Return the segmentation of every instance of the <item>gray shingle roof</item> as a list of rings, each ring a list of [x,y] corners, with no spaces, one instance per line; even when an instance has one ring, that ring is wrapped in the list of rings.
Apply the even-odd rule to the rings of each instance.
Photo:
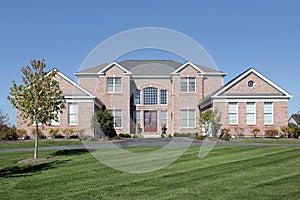
[[[105,63],[103,64],[102,64],[98,66],[86,69],[84,69],[76,73],[96,73],[100,71],[101,69],[105,68],[108,64],[109,63]]]
[[[184,64],[182,63],[171,60],[126,60],[124,61],[118,62],[120,65],[129,71],[134,75],[152,75],[156,76],[163,75],[169,75],[181,66]],[[76,73],[76,74],[87,73],[96,73],[100,71],[110,64],[106,63],[92,68],[82,70]],[[206,72],[223,73],[219,71],[218,70],[209,68],[199,65],[195,64],[199,69],[205,72]]]
[[[293,118],[295,120],[298,125],[300,125],[300,114],[294,114],[290,117]]]
[[[205,67],[201,65],[197,64],[193,64],[196,66],[201,70],[205,72],[212,73],[224,73],[220,71],[219,71],[216,69]]]
[[[119,64],[128,70],[134,75],[169,75],[175,70],[183,64],[181,63],[170,60],[126,60],[119,63]]]

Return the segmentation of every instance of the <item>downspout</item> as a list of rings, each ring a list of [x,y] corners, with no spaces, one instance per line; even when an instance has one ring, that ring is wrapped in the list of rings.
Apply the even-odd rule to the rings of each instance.
[[[205,91],[204,86],[204,82],[205,76],[203,74],[202,79],[202,99],[204,99],[204,89]]]
[[[175,99],[174,90],[174,76],[171,77],[172,91],[172,100],[171,105],[172,103],[172,107],[171,111],[172,109],[171,113],[172,125],[172,135],[174,135],[174,124],[175,126],[174,120],[175,122],[174,117],[174,97]]]

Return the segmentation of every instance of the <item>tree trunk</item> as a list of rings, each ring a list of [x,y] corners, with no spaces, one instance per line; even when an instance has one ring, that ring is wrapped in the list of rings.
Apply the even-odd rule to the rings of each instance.
[[[34,154],[34,158],[37,158],[38,156],[38,122],[36,122],[36,134],[35,143]]]

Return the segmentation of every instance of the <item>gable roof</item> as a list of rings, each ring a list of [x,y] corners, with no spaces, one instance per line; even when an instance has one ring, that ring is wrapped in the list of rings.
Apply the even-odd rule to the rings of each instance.
[[[290,98],[293,96],[291,95],[276,84],[269,79],[253,68],[250,68],[235,78],[230,81],[217,91],[212,96],[216,97],[217,96],[228,90],[240,81],[245,77],[252,73],[259,77],[260,78],[271,86],[277,90],[281,93],[282,93],[282,96]],[[263,96],[272,96],[272,94],[263,94]],[[253,95],[252,93],[251,95]]]
[[[221,75],[225,76],[226,74],[226,73],[219,71],[218,70],[206,67],[196,64],[192,63],[189,61],[183,64],[173,72],[171,73],[173,74],[177,74],[182,70],[188,66],[190,66],[195,69],[198,73],[210,75],[210,74]]]
[[[77,89],[79,90],[87,96],[91,97],[95,97],[93,95],[79,85],[68,77],[58,70],[56,69],[52,69],[50,72],[54,70],[56,70],[58,75],[62,77],[62,78],[68,82]]]
[[[103,104],[99,99],[83,88],[79,85],[64,74],[55,68],[54,68],[48,72],[50,73],[55,70],[56,72],[57,70],[57,75],[58,75],[69,83],[84,94],[85,95],[77,96],[73,95],[69,95],[65,96],[65,98],[69,98],[74,99],[78,98],[83,99],[94,99],[98,106],[100,105],[102,106]]]
[[[292,97],[293,96],[280,87],[269,79],[253,68],[249,68],[249,69],[245,71],[230,81],[229,82],[201,100],[200,101],[198,105],[206,103],[212,99],[217,98],[262,98],[260,97],[267,98],[281,98],[288,99]],[[226,94],[225,96],[220,96],[226,91],[227,91],[239,82],[244,78],[251,74],[252,73],[254,74],[281,93],[281,95],[274,94],[268,93],[263,94],[259,94],[239,95],[241,94],[233,95],[235,94],[230,95]]]
[[[293,114],[288,121],[290,121],[290,119],[294,119],[294,121],[298,124],[296,125],[300,125],[300,114]]]
[[[183,69],[189,65],[196,69],[200,73],[206,74],[221,75],[226,75],[226,73],[221,72],[215,69],[213,69],[189,62],[183,63],[171,60],[126,60],[119,62],[105,63],[101,65],[80,71],[75,73],[76,76],[85,75],[100,75],[104,73],[108,69],[114,65],[118,66],[118,67],[124,71],[124,73],[139,76],[168,76],[176,74]]]
[[[113,62],[111,63],[99,71],[98,74],[103,74],[109,69],[115,65],[116,66],[122,70],[125,74],[130,74],[132,73],[118,63],[117,62]]]

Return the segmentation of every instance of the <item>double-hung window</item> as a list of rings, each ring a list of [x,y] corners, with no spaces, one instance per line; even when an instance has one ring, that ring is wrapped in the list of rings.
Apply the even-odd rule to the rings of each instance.
[[[193,77],[184,77],[186,78],[181,78],[181,92],[194,92],[196,91],[195,86],[195,78]]]
[[[264,105],[264,124],[273,124],[273,103],[271,102],[265,102]]]
[[[120,110],[110,110],[110,111],[112,114],[114,118],[114,127],[117,128],[121,128],[122,126],[122,111]]]
[[[107,92],[110,93],[121,93],[122,91],[121,78],[119,77],[107,77]]]
[[[51,119],[51,125],[55,126],[59,126],[60,124],[60,114],[62,113],[58,112],[57,115],[57,121],[53,119],[52,121]]]
[[[68,103],[68,124],[71,125],[77,125],[78,123],[78,104],[76,103]]]
[[[167,128],[168,124],[168,121],[167,110],[161,110],[160,113],[160,124],[162,127],[162,124],[165,124]]]
[[[195,110],[192,110],[188,109],[186,110],[181,110],[180,115],[181,123],[181,127],[184,128],[195,128],[196,126],[196,114]]]
[[[247,102],[246,105],[246,120],[247,124],[256,124],[256,115],[255,117],[256,106],[254,102]]]
[[[134,121],[135,125],[140,124],[141,124],[141,111],[134,111]]]
[[[229,124],[237,124],[238,122],[238,103],[236,102],[229,102],[229,112],[228,110],[229,118]]]

